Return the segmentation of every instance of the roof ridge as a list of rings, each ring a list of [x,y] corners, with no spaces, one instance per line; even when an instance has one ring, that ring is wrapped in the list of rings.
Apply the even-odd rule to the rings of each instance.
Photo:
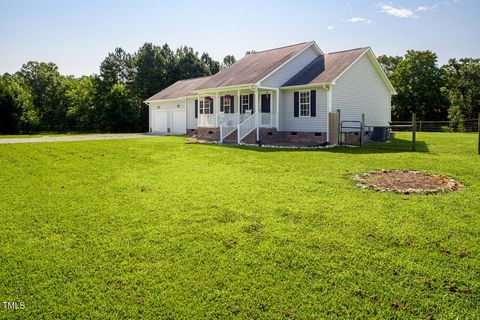
[[[326,53],[328,54],[332,54],[341,53],[345,52],[358,50],[363,49],[368,49],[371,47],[359,47],[357,48],[349,49],[337,51]]]
[[[213,76],[214,75],[209,75],[207,76],[201,76],[190,78],[177,80],[177,82],[184,81],[194,80],[202,78],[208,78]]]
[[[282,49],[286,48],[300,45],[309,43],[311,44],[314,42],[312,41],[305,41],[307,42],[303,42],[295,44],[283,46],[275,48],[268,49],[260,51],[256,51],[253,53],[249,53],[252,54],[256,54],[271,51],[275,50]]]

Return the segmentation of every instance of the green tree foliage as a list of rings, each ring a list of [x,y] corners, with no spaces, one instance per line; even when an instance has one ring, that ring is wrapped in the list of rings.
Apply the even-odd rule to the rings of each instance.
[[[175,66],[174,71],[175,81],[179,80],[192,78],[205,76],[210,75],[210,70],[208,66],[204,64],[204,63],[198,55],[199,54],[192,49],[194,48],[186,47],[180,47],[176,52]]]
[[[451,104],[449,111],[449,118],[455,123],[459,123],[459,121],[467,119],[476,119],[480,110],[480,59],[465,58],[457,61],[456,59],[450,59],[447,65],[442,67],[445,73],[447,80],[446,90]]]
[[[212,59],[208,53],[203,53],[201,57],[201,59],[203,63],[207,68],[209,70],[210,76],[219,72],[221,66],[219,62]]]
[[[17,73],[23,80],[30,90],[33,100],[33,105],[39,117],[39,130],[62,130],[66,129],[66,125],[64,121],[66,114],[67,106],[64,99],[65,88],[62,77],[58,71],[58,67],[53,63],[47,63],[30,61],[22,66],[21,70]]]
[[[99,123],[103,131],[112,132],[131,132],[136,131],[136,114],[133,103],[132,103],[130,94],[124,84],[120,83],[115,83],[104,99],[104,104],[97,114],[99,118]]]
[[[38,125],[38,114],[33,110],[32,97],[29,90],[20,77],[6,74],[0,77],[0,133],[4,134],[11,133],[15,133],[19,131],[33,131]]]
[[[382,55],[377,58],[378,61],[382,67],[386,75],[390,78],[400,62],[404,59],[400,56],[390,56]]]
[[[392,118],[396,120],[407,120],[411,119],[411,114],[416,112],[418,120],[442,120],[447,117],[449,104],[447,98],[442,89],[445,85],[445,78],[442,71],[437,65],[437,55],[430,51],[420,51],[408,50],[404,58],[400,60],[394,70],[391,72],[390,79],[397,92],[392,98]]]
[[[236,62],[236,60],[234,56],[232,55],[228,55],[224,57],[223,61],[222,68],[226,68],[230,66]]]
[[[94,78],[90,76],[85,76],[78,79],[71,77],[65,79],[66,90],[65,94],[65,98],[67,102],[67,108],[66,121],[70,130],[85,132],[95,131],[95,116],[96,112],[95,97],[95,92],[96,88],[94,84]]]

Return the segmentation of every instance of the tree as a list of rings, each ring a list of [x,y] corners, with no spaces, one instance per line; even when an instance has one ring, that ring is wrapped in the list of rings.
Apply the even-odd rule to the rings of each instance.
[[[377,58],[378,61],[382,67],[386,75],[390,78],[396,69],[398,65],[403,59],[403,57],[399,56],[392,56],[382,55]]]
[[[128,132],[137,131],[135,126],[137,121],[136,117],[136,113],[132,103],[130,94],[125,85],[121,83],[116,83],[111,89],[105,97],[103,106],[102,104],[98,111],[98,119],[99,117],[98,125],[101,131],[114,132]]]
[[[458,60],[454,59],[450,59],[448,63],[442,67],[445,73],[447,81],[446,89],[451,105],[449,109],[449,117],[455,124],[459,123],[460,129],[464,129],[461,124],[461,121],[467,119],[476,119],[480,110],[480,59],[466,58]]]
[[[6,74],[0,77],[0,133],[4,134],[11,133],[17,133],[21,131],[29,132],[38,126],[38,116],[33,109],[32,101],[32,97],[26,85],[25,85],[20,77]]]
[[[49,63],[30,61],[22,66],[21,70],[17,74],[25,83],[28,87],[32,97],[33,106],[39,117],[39,129],[44,130],[66,130],[65,123],[67,106],[64,98],[65,88],[62,77],[58,71],[58,67],[53,63]]]
[[[124,51],[122,48],[116,48],[113,53],[109,53],[100,66],[100,76],[108,92],[115,84],[120,83],[126,85],[132,80],[133,72],[134,74],[132,56]]]
[[[236,62],[236,58],[232,55],[226,55],[223,60],[223,64],[222,66],[223,68],[227,68],[228,67]]]
[[[198,56],[198,52],[194,52],[193,48],[187,47],[180,47],[176,52],[175,67],[174,69],[175,81],[180,80],[198,77],[210,75],[210,71],[206,65],[202,61]]]
[[[220,70],[220,64],[219,62],[212,59],[208,53],[203,53],[201,57],[201,59],[204,64],[209,71],[211,75],[218,73]]]
[[[442,71],[437,65],[437,58],[436,54],[430,51],[420,51],[408,50],[407,53],[392,73],[390,79],[397,92],[392,98],[392,115],[395,120],[409,120],[414,111],[417,115],[417,119],[422,120],[442,120],[446,118],[449,104],[446,96],[441,88],[445,86],[445,78]]]
[[[67,88],[66,93],[66,98],[68,103],[67,114],[67,121],[69,129],[83,132],[95,130],[95,125],[96,107],[94,98],[95,96],[95,88],[92,76],[85,76],[78,79],[72,77],[66,78],[66,84]]]

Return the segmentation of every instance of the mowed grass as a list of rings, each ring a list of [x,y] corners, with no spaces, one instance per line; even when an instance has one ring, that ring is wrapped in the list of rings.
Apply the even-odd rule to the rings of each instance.
[[[289,150],[190,144],[181,137],[155,137],[143,139],[0,145],[0,300],[25,302],[25,309],[12,311],[0,306],[0,319],[71,319],[76,318],[127,319],[138,318],[201,319],[231,318],[274,319],[367,318],[480,319],[480,157],[476,155],[475,134],[418,133],[423,152],[414,153],[394,150],[408,149],[409,134],[399,133],[393,145],[381,144],[364,148],[339,148],[319,150]],[[354,174],[381,168],[412,169],[447,175],[466,184],[463,191],[448,194],[407,196],[358,189],[350,178]]]

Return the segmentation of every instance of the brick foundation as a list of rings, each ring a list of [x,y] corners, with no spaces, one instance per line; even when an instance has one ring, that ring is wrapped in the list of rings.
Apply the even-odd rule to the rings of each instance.
[[[275,128],[260,128],[260,140],[261,144],[269,145],[290,146],[320,146],[326,142],[326,133],[324,132],[314,133],[316,132],[293,132],[279,131]],[[256,144],[256,130],[254,130],[242,140],[243,143],[250,144]]]
[[[201,140],[214,141],[219,141],[220,139],[220,130],[218,127],[214,128],[211,128],[199,127],[196,132],[196,134],[197,138]]]
[[[197,131],[199,130],[196,129],[187,129],[187,136],[189,137],[193,137],[191,136],[197,135]]]

